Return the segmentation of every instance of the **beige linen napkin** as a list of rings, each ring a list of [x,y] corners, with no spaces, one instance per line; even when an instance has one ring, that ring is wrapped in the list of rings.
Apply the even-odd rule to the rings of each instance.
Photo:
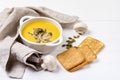
[[[37,71],[42,69],[41,66],[42,58],[41,60],[42,54],[41,53],[37,51],[22,44],[18,42],[16,42],[12,45],[11,50],[11,55],[8,62],[7,67],[6,65],[7,72],[9,75],[9,76],[14,78],[23,76],[24,70],[25,72],[25,67],[27,67],[23,64],[27,64],[26,65],[31,67],[36,70],[37,70]]]
[[[38,58],[42,56],[38,54],[43,54],[22,44],[18,42],[16,42],[16,40],[18,37],[18,30],[17,30],[19,26],[19,21],[22,17],[27,15],[28,16],[44,16],[52,18],[56,20],[60,23],[63,24],[67,24],[76,22],[78,19],[79,18],[75,16],[71,16],[60,13],[44,7],[16,7],[14,8],[7,8],[3,10],[0,14],[0,64],[3,68],[7,72],[10,77],[17,78],[22,78],[23,75],[25,70],[25,64],[29,66],[30,66],[36,70],[40,70],[41,69],[40,67],[36,67],[36,65],[31,63],[28,61],[27,60],[37,61]],[[34,60],[33,56],[36,56],[36,60]]]

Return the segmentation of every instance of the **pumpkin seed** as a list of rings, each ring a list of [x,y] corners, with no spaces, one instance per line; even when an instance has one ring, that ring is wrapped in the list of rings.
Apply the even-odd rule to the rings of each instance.
[[[81,36],[78,35],[76,36],[72,36],[75,38],[79,38]]]
[[[28,34],[32,35],[37,41],[37,43],[45,43],[50,42],[50,40],[53,34],[51,33],[53,32],[47,32],[47,30],[46,29],[38,28],[33,28],[33,33],[28,32]]]
[[[75,40],[80,37],[79,35],[75,35],[75,37],[74,35],[72,39],[72,37],[68,37],[68,40],[66,40],[67,44],[63,44],[62,47],[66,47],[66,49],[68,49],[72,47],[77,48],[77,46],[73,46],[73,43],[77,41]]]
[[[65,47],[66,45],[67,44],[63,44],[62,47]]]

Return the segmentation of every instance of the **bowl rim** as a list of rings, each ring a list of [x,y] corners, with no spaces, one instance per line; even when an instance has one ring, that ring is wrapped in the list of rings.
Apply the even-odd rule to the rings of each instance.
[[[19,29],[18,30],[19,34],[22,39],[30,44],[39,45],[43,45],[52,44],[58,41],[58,39],[59,41],[62,36],[63,30],[61,24],[59,23],[55,20],[51,18],[45,17],[33,17],[33,18],[26,20],[21,24],[20,25]],[[55,25],[59,28],[60,33],[59,37],[51,42],[45,43],[38,43],[30,41],[23,37],[22,32],[23,27],[24,29],[24,25],[32,21],[36,20],[37,19],[42,20],[46,20],[53,23]]]

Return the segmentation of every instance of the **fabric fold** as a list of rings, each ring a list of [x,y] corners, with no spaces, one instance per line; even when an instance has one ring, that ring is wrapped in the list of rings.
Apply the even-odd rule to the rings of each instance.
[[[13,53],[16,57],[17,60],[20,61],[21,63],[23,63],[35,69],[35,70],[39,70],[38,66],[36,66],[35,64],[32,64],[32,62],[39,63],[38,59],[40,59],[42,55],[42,53],[31,48],[28,47],[18,42],[15,42],[13,45],[11,49],[11,53]],[[30,63],[30,60],[31,60],[31,63]],[[29,59],[29,62],[28,59]],[[32,56],[33,56],[33,57]],[[30,58],[30,59],[29,59]],[[32,59],[32,60],[31,60]],[[36,62],[35,62],[36,61]]]
[[[71,16],[58,12],[48,8],[44,7],[27,7],[31,9],[32,9],[43,16],[46,16],[54,19],[60,23],[63,24],[73,23],[77,21],[79,17],[77,16]]]
[[[56,20],[60,23],[63,24],[67,24],[76,22],[78,19],[78,17],[71,16],[63,14],[47,8],[43,7],[16,7],[12,8],[7,8],[3,10],[0,14],[0,64],[3,68],[7,72],[10,77],[15,78],[22,78],[25,70],[26,65],[31,67],[36,70],[41,70],[40,65],[38,64],[42,63],[41,56],[42,53],[39,52],[26,46],[25,45],[18,42],[15,40],[17,39],[19,35],[18,32],[19,24],[19,20],[24,16],[33,16],[37,17],[44,16],[52,18]],[[35,62],[36,61],[38,62]]]
[[[41,53],[37,51],[22,44],[18,42],[15,42],[11,48],[11,56],[9,58],[8,65],[7,63],[7,68],[6,69],[9,76],[15,78],[19,78],[23,77],[24,72],[25,72],[26,65],[32,67],[34,69],[38,71],[38,70],[42,70],[41,65],[42,64],[36,65],[36,63],[40,63],[41,58],[42,54]],[[34,61],[34,65],[33,63]],[[27,64],[25,65],[23,64]]]

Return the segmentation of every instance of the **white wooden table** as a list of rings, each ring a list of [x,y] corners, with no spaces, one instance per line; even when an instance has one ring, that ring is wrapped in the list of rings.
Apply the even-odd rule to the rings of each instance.
[[[7,8],[18,6],[18,7],[31,6],[43,6],[48,7],[55,10],[68,14],[72,15],[76,15],[80,17],[81,18],[79,19],[88,24],[89,31],[88,33],[80,37],[74,45],[76,45],[81,42],[84,38],[88,36],[92,36],[104,42],[105,43],[105,47],[99,54],[96,61],[91,64],[88,66],[78,71],[72,73],[68,72],[58,63],[59,65],[59,70],[58,72],[50,73],[52,72],[42,71],[36,72],[28,68],[27,68],[24,76],[22,80],[120,80],[120,0],[1,0],[0,3],[0,10],[1,12],[4,8],[9,7]],[[67,28],[64,28],[64,35],[63,33],[64,39],[64,43],[68,36],[74,36],[72,35],[76,33],[71,29]],[[0,66],[0,80],[16,80],[14,79],[10,79],[6,74],[2,68]],[[64,49],[60,46],[52,53],[51,54],[55,56],[60,52],[62,52]]]

